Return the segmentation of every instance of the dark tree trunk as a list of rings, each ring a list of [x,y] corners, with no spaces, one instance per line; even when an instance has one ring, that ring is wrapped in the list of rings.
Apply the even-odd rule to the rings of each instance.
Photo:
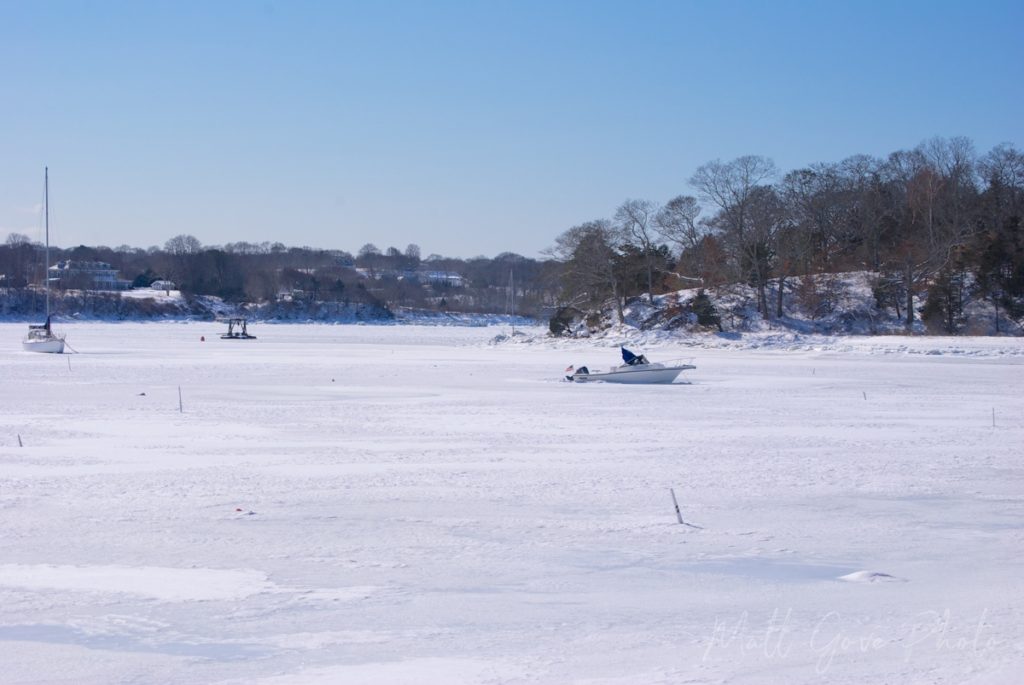
[[[769,316],[769,310],[767,302],[766,283],[759,278],[758,287],[758,307],[763,316],[767,319]]]
[[[778,288],[776,304],[776,318],[781,318],[783,315],[783,298],[785,278],[784,276],[780,276],[778,280]]]
[[[914,319],[913,302],[913,267],[912,260],[908,258],[906,261],[905,270],[906,304],[906,327],[909,332],[912,328]]]

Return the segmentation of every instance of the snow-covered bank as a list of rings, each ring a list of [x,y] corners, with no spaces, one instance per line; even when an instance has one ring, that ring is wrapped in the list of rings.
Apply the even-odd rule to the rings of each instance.
[[[226,317],[241,316],[267,321],[341,323],[374,322],[390,322],[395,316],[382,305],[357,302],[317,302],[289,300],[260,303],[229,303],[218,297],[186,295],[176,290],[165,291],[141,288],[119,292],[95,291],[64,291],[53,295],[51,308],[55,321],[117,322],[124,321],[203,321]],[[0,301],[0,321],[36,321],[43,315],[43,294],[25,290],[8,292]]]
[[[558,331],[570,337],[619,336],[621,327],[641,331],[703,336],[716,331],[732,335],[754,333],[831,336],[903,335],[907,333],[905,303],[884,298],[878,290],[880,274],[863,271],[788,278],[783,285],[780,301],[778,280],[769,286],[771,308],[767,314],[758,310],[756,290],[745,284],[734,284],[715,287],[685,289],[656,296],[652,299],[646,295],[630,298],[622,308],[621,319],[617,308],[609,301],[601,311],[584,312],[570,307],[556,313]],[[1024,336],[1023,322],[984,300],[973,299],[965,294],[952,319],[942,316],[922,298],[914,296],[914,320],[909,333],[916,335]]]
[[[243,316],[255,321],[268,323],[383,324],[402,324],[456,326],[483,326],[498,325],[535,326],[538,322],[526,317],[513,315],[401,308],[389,309],[381,305],[355,302],[331,302],[288,299],[274,302],[233,304],[212,296],[187,296],[176,290],[165,291],[142,288],[120,292],[67,291],[53,296],[54,322],[102,322],[207,321],[219,318]],[[0,322],[37,322],[43,315],[43,297],[41,293],[24,291],[0,297]]]
[[[874,336],[863,335],[835,336],[796,333],[785,330],[767,330],[755,332],[709,333],[689,333],[682,331],[641,330],[627,325],[619,325],[584,339],[553,337],[543,330],[528,330],[514,342],[553,349],[569,349],[597,347],[616,347],[625,344],[648,350],[657,350],[667,354],[696,354],[703,350],[757,350],[787,352],[826,352],[872,354],[945,355],[982,357],[993,356],[1024,356],[1024,338],[985,336],[910,336],[896,335]]]
[[[1024,362],[1013,339],[950,339],[961,351],[932,355],[899,348],[935,338],[856,338],[867,345],[848,349],[783,346],[699,348],[652,338],[648,356],[696,356],[690,385],[635,387],[559,383],[567,362],[614,363],[616,340],[547,340],[489,345],[504,327],[256,326],[257,341],[222,341],[216,322],[186,324],[68,324],[77,355],[58,357],[19,352],[20,325],[0,324],[0,508],[0,644],[5,645],[4,682],[418,683],[939,682],[1012,683],[1024,655],[1024,495],[1019,445],[1024,444]],[[675,488],[685,519],[701,529],[677,525],[668,489]]]

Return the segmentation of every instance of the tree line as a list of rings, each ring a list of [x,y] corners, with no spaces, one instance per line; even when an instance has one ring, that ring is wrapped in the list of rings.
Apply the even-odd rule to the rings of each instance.
[[[381,250],[369,242],[356,252],[244,242],[209,247],[189,234],[176,235],[159,248],[99,247],[51,248],[51,260],[105,261],[138,287],[160,279],[172,280],[187,295],[216,295],[230,302],[266,302],[281,298],[479,312],[509,312],[539,316],[565,305],[591,311],[609,307],[620,316],[628,298],[647,298],[684,288],[714,289],[727,284],[749,284],[762,317],[786,317],[786,293],[796,293],[804,304],[825,297],[815,276],[852,271],[869,271],[876,305],[912,326],[919,316],[952,333],[964,327],[966,302],[985,301],[995,316],[997,330],[1001,318],[1024,323],[1024,155],[1008,143],[979,155],[968,138],[935,138],[884,157],[857,155],[838,162],[817,163],[782,174],[768,157],[748,156],[702,164],[688,179],[689,190],[664,202],[628,198],[611,217],[585,221],[561,233],[540,260],[511,253],[464,259],[422,254],[418,245]],[[42,284],[41,246],[20,234],[11,234],[0,248],[0,273],[8,290]]]
[[[419,246],[410,243],[403,251],[393,246],[383,250],[368,242],[355,254],[342,250],[286,246],[281,243],[231,243],[224,245],[203,245],[195,236],[183,234],[170,238],[162,247],[138,248],[125,245],[114,248],[81,246],[65,249],[50,247],[50,261],[106,262],[134,287],[147,287],[156,281],[170,281],[187,296],[213,295],[231,303],[265,303],[279,299],[373,305],[384,308],[412,308],[541,316],[544,310],[551,307],[558,290],[558,265],[548,260],[538,260],[507,252],[493,257],[453,258],[432,254],[423,258]],[[0,248],[0,287],[9,292],[31,287],[37,290],[43,282],[43,248],[23,234],[12,233]],[[86,276],[52,285],[65,289],[87,289],[91,283]]]
[[[899,150],[882,159],[865,155],[780,173],[771,159],[747,155],[730,161],[713,160],[699,167],[688,180],[694,194],[681,194],[662,204],[642,199],[625,200],[612,217],[583,222],[560,235],[549,253],[564,266],[562,300],[587,309],[613,301],[620,317],[627,297],[654,295],[686,287],[747,283],[755,290],[757,311],[765,318],[784,317],[784,293],[801,287],[804,301],[814,300],[815,279],[803,277],[851,271],[872,271],[872,288],[878,309],[890,311],[910,328],[918,315],[954,334],[965,324],[965,303],[979,299],[990,303],[998,329],[1000,316],[1024,323],[1024,155],[1007,143],[979,156],[968,138],[933,138],[910,150]]]

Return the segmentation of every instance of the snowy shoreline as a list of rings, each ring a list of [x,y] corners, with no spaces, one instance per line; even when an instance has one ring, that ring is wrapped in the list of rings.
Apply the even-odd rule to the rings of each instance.
[[[352,328],[407,329],[409,336],[418,336],[420,331],[440,330],[470,331],[466,334],[426,333],[427,337],[443,341],[449,339],[460,344],[465,338],[484,337],[480,344],[524,346],[556,350],[614,347],[625,344],[651,350],[691,355],[702,350],[749,350],[789,352],[818,352],[983,357],[1024,356],[1024,338],[1007,336],[865,335],[826,335],[797,333],[786,331],[765,331],[726,333],[694,333],[663,331],[645,331],[629,326],[618,326],[586,338],[568,338],[549,335],[545,326],[520,318],[514,320],[515,337],[511,336],[513,324],[507,316],[466,316],[457,318],[346,322],[254,320],[249,323],[254,333],[265,327],[269,330],[337,329],[342,331]],[[206,320],[160,320],[145,321],[57,321],[53,327],[70,334],[96,326],[129,329],[133,326],[154,327],[173,327],[190,326],[202,331],[206,337],[216,337],[226,328],[224,323]],[[4,321],[0,325],[0,337],[17,341],[25,323]]]

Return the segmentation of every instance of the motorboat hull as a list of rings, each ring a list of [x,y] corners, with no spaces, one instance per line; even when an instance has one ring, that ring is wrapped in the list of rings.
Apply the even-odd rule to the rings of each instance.
[[[605,372],[596,371],[591,373],[577,373],[570,377],[575,382],[590,382],[601,381],[610,383],[633,384],[672,384],[682,371],[696,368],[695,366],[687,364],[664,366],[657,364],[645,364],[643,365],[619,367]]]

